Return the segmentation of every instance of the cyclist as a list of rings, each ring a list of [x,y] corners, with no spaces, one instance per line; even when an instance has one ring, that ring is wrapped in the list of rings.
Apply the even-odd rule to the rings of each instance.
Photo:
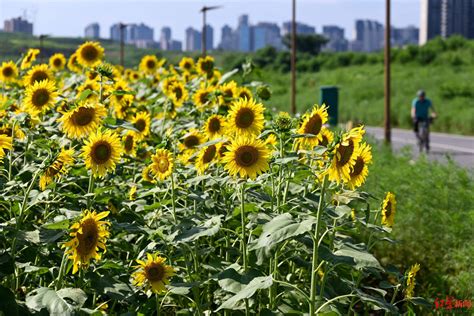
[[[432,103],[430,99],[426,98],[425,91],[419,90],[417,93],[417,97],[412,101],[411,116],[414,126],[414,131],[417,138],[419,142],[421,142],[421,138],[419,134],[419,124],[422,123],[429,127],[429,124],[432,118],[436,118],[437,115],[435,111]],[[428,139],[426,139],[426,149],[429,150],[429,133],[428,135]],[[430,111],[432,112],[430,117]]]

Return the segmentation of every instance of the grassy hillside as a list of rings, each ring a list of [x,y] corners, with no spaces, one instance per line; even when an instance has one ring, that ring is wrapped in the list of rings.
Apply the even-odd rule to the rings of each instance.
[[[393,50],[392,87],[392,124],[396,127],[410,128],[410,104],[418,89],[424,89],[432,100],[439,115],[432,129],[437,131],[474,135],[474,83],[472,79],[474,71],[474,43],[457,38],[446,40],[437,39],[421,49],[412,46],[405,50]],[[380,53],[366,54],[340,53],[338,54],[323,54],[316,56],[302,55],[298,57],[297,108],[302,111],[319,102],[319,88],[324,85],[337,85],[340,89],[340,98],[339,105],[340,121],[350,120],[378,126],[383,125],[383,59]],[[253,58],[258,69],[245,80],[259,80],[269,83],[273,91],[273,97],[266,105],[281,110],[290,110],[290,91],[289,56],[286,51],[273,55],[263,50],[254,54],[219,52],[212,52],[216,59],[216,64],[225,71],[240,65],[248,57]],[[38,38],[18,34],[0,33],[0,60],[16,60],[30,47],[40,47]],[[86,39],[80,38],[46,38],[44,42],[43,56],[44,60],[54,53],[59,52],[69,55]],[[176,63],[185,53],[161,52],[155,49],[140,49],[127,45],[125,49],[125,66],[130,67],[137,65],[141,57],[147,54],[158,54]],[[113,63],[119,63],[119,44],[108,40],[100,40],[106,51],[106,59]],[[193,53],[196,58],[200,53]]]

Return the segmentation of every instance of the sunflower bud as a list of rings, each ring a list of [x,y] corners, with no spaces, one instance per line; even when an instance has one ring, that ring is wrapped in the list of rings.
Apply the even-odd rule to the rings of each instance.
[[[107,63],[103,63],[96,67],[96,70],[101,76],[113,79],[113,69],[111,65]]]
[[[274,122],[274,127],[279,131],[286,132],[284,131],[289,131],[293,126],[293,120],[289,113],[285,112],[279,112]]]
[[[257,95],[263,100],[269,100],[271,97],[271,91],[268,86],[264,85],[262,85],[257,88]]]

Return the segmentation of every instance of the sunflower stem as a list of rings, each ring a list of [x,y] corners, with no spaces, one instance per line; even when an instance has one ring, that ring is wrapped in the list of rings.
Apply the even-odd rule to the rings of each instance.
[[[58,276],[56,283],[55,289],[57,290],[61,289],[64,272],[66,261],[67,263],[67,257],[66,250],[63,254],[62,260],[60,266]]]
[[[324,202],[324,198],[327,182],[327,176],[324,176],[322,183],[321,191],[318,206],[316,218],[316,225],[313,238],[313,251],[312,258],[311,277],[310,300],[310,305],[309,316],[316,316],[316,285],[318,261],[318,245],[321,215],[323,208]]]
[[[171,180],[172,198],[172,213],[173,219],[176,225],[177,222],[176,215],[175,192],[175,187],[174,178],[174,174],[172,171],[171,176]]]
[[[157,316],[160,316],[161,315],[160,310],[160,306],[159,297],[157,293],[155,293],[156,305],[156,312]]]
[[[247,247],[246,243],[245,224],[245,182],[243,182],[241,188],[241,219],[242,239],[241,244],[244,272],[247,272],[248,265],[247,260]]]
[[[87,203],[87,209],[89,209],[91,205],[92,200],[90,196],[94,189],[94,177],[92,173],[92,171],[89,178],[88,190]]]

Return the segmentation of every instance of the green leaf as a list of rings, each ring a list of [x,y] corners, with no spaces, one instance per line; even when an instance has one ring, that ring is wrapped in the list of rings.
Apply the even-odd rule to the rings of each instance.
[[[195,283],[173,283],[167,286],[167,287],[170,292],[170,293],[178,295],[184,295],[182,296],[189,294],[191,289],[200,284],[197,282],[193,282]]]
[[[383,269],[377,259],[370,253],[348,248],[344,248],[346,249],[341,249],[334,252],[334,256],[350,258],[353,260],[353,264],[357,269],[370,268],[375,268],[380,270],[384,270]]]
[[[0,255],[0,276],[4,276],[9,275],[14,273],[14,262],[12,258],[9,253],[5,252],[1,254]]]
[[[93,92],[89,89],[85,89],[87,90],[82,91],[77,100],[77,102],[80,102],[86,100],[90,94],[91,95]]]
[[[262,248],[271,249],[279,243],[287,239],[298,236],[307,232],[311,230],[314,223],[315,223],[315,219],[311,217],[301,222],[296,222],[289,213],[285,213],[278,216],[274,218],[270,221],[263,225],[262,233],[256,243],[249,247],[250,250],[254,250]]]
[[[11,290],[7,288],[0,285],[0,314],[2,314],[10,316],[14,316],[19,315],[19,308],[17,303],[16,302],[15,297]]]
[[[57,222],[49,223],[42,225],[41,227],[45,229],[55,230],[59,230],[68,229],[70,225],[70,223],[69,219],[65,219]]]
[[[72,315],[74,311],[80,309],[87,299],[87,295],[81,289],[75,288],[67,288],[56,291],[52,289],[43,287],[32,291],[26,296],[26,304],[29,309],[36,311],[40,311],[45,307],[51,315]]]
[[[273,283],[271,275],[264,277],[257,277],[253,279],[236,294],[223,303],[217,310],[218,311],[222,309],[232,309],[236,307],[238,302],[244,299],[249,298],[253,296],[257,290],[269,288]]]
[[[219,81],[219,84],[222,84],[223,83],[228,79],[237,73],[238,73],[239,69],[237,68],[234,69],[224,74]]]
[[[222,215],[218,215],[211,218],[204,222],[202,226],[196,226],[176,236],[175,240],[179,243],[186,242],[191,242],[205,236],[212,236],[216,234],[220,230],[221,226],[221,221]]]

